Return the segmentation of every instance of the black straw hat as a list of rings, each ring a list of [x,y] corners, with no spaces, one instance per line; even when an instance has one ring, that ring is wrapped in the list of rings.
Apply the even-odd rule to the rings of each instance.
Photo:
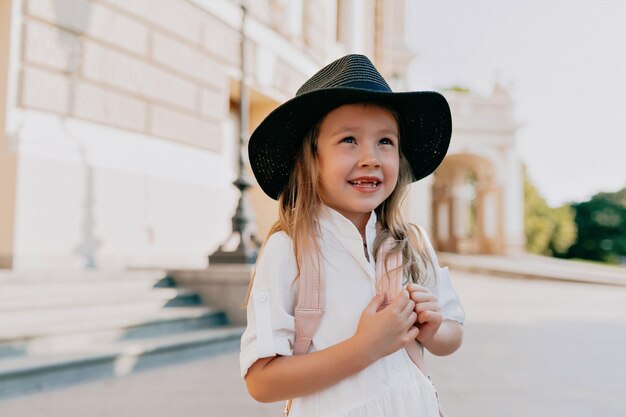
[[[415,181],[428,176],[439,166],[448,149],[452,129],[450,110],[447,102],[441,94],[434,92],[406,92],[394,93],[368,58],[362,55],[349,55],[335,61],[323,68],[312,77],[297,91],[296,96],[271,112],[255,130],[250,137],[248,148],[250,164],[258,183],[266,194],[274,199],[278,199],[280,193],[288,183],[303,137],[309,128],[331,110],[345,104],[362,102],[382,104],[392,108],[400,115],[401,125],[400,146],[411,167]]]

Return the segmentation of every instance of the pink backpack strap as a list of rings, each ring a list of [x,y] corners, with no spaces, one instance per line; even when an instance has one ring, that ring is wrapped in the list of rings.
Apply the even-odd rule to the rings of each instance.
[[[381,293],[385,294],[385,299],[382,305],[383,308],[389,305],[402,289],[402,258],[400,254],[393,256],[388,256],[385,260],[385,256],[393,246],[393,240],[389,238],[382,242],[378,250],[376,260],[376,286],[378,295]]]
[[[403,289],[402,280],[403,273],[402,264],[402,255],[399,253],[385,257],[389,252],[393,245],[393,240],[390,237],[381,244],[377,254],[376,271],[376,281],[377,293],[385,293],[385,299],[383,306],[385,307],[393,301]],[[416,341],[412,341],[404,347],[411,359],[422,371],[426,375],[424,364],[422,346]]]
[[[306,261],[301,263],[300,268],[298,301],[295,310],[295,328],[296,332],[293,350],[294,355],[303,354],[307,353],[312,341],[314,335],[319,327],[324,312],[323,308],[324,304],[324,281],[318,265],[313,265]],[[283,411],[283,416],[288,417],[291,408],[292,400],[288,400]]]
[[[324,311],[324,281],[318,266],[307,262],[302,262],[300,266],[300,283],[298,302],[295,309],[295,326],[296,334],[293,349],[293,354],[303,354],[307,353],[312,341],[314,335],[319,327]]]
[[[390,255],[386,261],[385,256],[393,246],[393,240],[388,237],[381,245],[378,251],[376,261],[376,281],[377,293],[385,293],[385,301],[383,304],[384,308],[393,301],[403,289],[402,280],[403,271],[401,267],[402,263],[402,257],[401,253]],[[414,363],[429,380],[431,379],[426,368],[423,353],[423,346],[416,340],[411,340],[405,347],[407,354]],[[447,417],[444,412],[438,399],[439,412],[441,417]]]

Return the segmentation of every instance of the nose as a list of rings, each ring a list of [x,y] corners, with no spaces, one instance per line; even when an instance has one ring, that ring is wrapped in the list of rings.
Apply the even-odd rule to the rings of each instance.
[[[361,150],[360,156],[358,164],[359,167],[380,167],[380,160],[376,151],[375,147],[363,146]]]

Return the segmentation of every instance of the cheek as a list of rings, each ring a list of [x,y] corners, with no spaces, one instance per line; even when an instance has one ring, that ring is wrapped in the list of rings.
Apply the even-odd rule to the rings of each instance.
[[[318,169],[317,184],[322,192],[332,182],[331,180],[333,176],[332,173],[332,164],[324,158],[320,158],[317,165]]]
[[[334,165],[330,164],[320,168],[317,181],[319,186],[327,189],[337,187],[339,183],[343,183],[343,178],[342,173],[338,171]]]
[[[386,177],[395,179],[396,183],[399,175],[399,157],[396,155],[389,155],[385,160],[383,165],[385,171]]]
[[[352,168],[353,162],[350,156],[344,154],[339,151],[335,151],[335,153],[330,155],[320,156],[318,164],[319,170],[320,175],[324,174],[328,177],[333,176],[344,174],[348,170]]]
[[[392,187],[390,187],[391,191],[397,187],[398,181],[398,173],[396,172],[392,174],[391,175],[392,182],[391,183]],[[389,178],[389,176],[386,177]]]

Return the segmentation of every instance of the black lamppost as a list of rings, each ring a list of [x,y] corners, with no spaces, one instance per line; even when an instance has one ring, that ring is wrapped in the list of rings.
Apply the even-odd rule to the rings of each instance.
[[[249,205],[246,200],[245,193],[251,184],[246,173],[243,156],[247,141],[249,113],[249,104],[248,91],[246,84],[247,67],[246,62],[246,45],[245,24],[247,13],[246,0],[240,0],[239,4],[242,11],[240,34],[241,38],[240,54],[240,67],[241,71],[239,115],[239,143],[237,148],[238,154],[238,177],[233,183],[240,192],[238,204],[232,220],[232,233],[227,241],[231,240],[234,235],[238,235],[239,241],[237,248],[233,251],[224,250],[224,244],[214,253],[209,256],[209,263],[255,263],[260,243],[253,232]]]

